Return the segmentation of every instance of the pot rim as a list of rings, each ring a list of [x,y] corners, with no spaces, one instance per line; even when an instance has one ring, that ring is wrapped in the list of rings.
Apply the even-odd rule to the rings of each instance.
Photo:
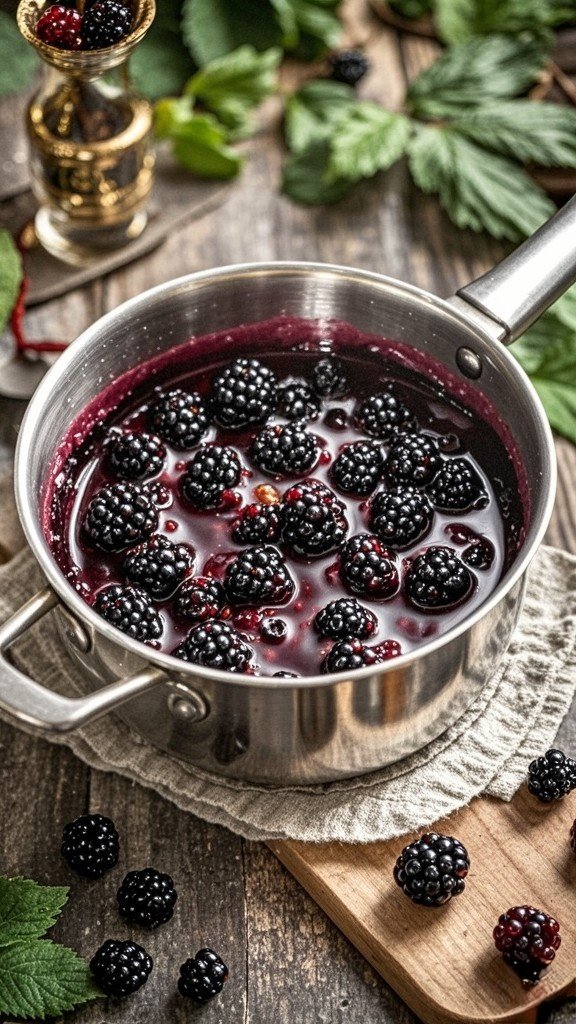
[[[555,497],[557,470],[553,437],[545,412],[536,391],[521,366],[502,344],[479,326],[471,306],[469,318],[462,308],[419,287],[388,276],[344,265],[305,261],[267,261],[235,264],[199,271],[170,280],[139,293],[97,319],[71,343],[41,381],[29,404],[22,422],[15,453],[15,492],[17,511],[26,538],[45,576],[62,601],[82,622],[87,621],[94,630],[146,661],[174,674],[230,685],[285,689],[305,689],[329,686],[337,682],[364,679],[377,673],[394,672],[440,649],[470,629],[499,603],[525,573],[543,539],[552,511]],[[350,276],[356,280],[396,289],[431,304],[475,333],[507,362],[507,370],[527,395],[546,442],[550,473],[542,485],[547,488],[546,499],[529,542],[525,541],[514,563],[491,594],[477,609],[447,632],[412,651],[376,665],[338,673],[286,678],[237,674],[187,663],[152,648],[123,634],[98,615],[77,593],[56,564],[30,500],[26,477],[28,458],[44,410],[80,349],[88,349],[94,337],[109,329],[118,321],[139,312],[145,313],[145,306],[156,297],[189,289],[191,285],[224,278],[257,276],[290,273]]]

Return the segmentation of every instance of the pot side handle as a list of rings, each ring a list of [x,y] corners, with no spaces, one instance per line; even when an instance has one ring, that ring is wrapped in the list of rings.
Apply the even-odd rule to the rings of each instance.
[[[135,675],[121,679],[85,697],[79,698],[70,698],[57,694],[36,682],[13,666],[6,656],[7,649],[35,623],[60,602],[52,588],[47,587],[35,595],[0,627],[0,709],[19,722],[41,732],[68,732],[100,717],[126,701],[163,682],[167,682],[167,676],[160,670],[150,667]]]
[[[576,195],[547,222],[493,269],[459,290],[457,296],[499,323],[507,331],[502,340],[507,345],[522,334],[540,315],[576,281]]]

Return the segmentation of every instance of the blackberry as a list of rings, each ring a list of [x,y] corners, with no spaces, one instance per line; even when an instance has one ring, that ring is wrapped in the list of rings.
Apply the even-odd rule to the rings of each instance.
[[[130,637],[145,643],[159,639],[163,631],[162,619],[147,593],[139,588],[131,586],[124,587],[118,584],[110,584],[97,593],[93,606],[94,610],[112,625]]]
[[[144,541],[154,532],[158,524],[158,511],[150,495],[138,484],[118,483],[101,488],[90,501],[83,521],[83,533],[92,545],[106,552],[117,552]]]
[[[221,992],[224,984],[228,977],[228,969],[226,965],[218,955],[210,949],[205,948],[198,951],[194,957],[189,959],[181,965],[178,983],[178,991],[185,997],[191,999],[196,1005],[202,1005]]]
[[[248,668],[254,653],[231,625],[223,621],[209,621],[194,627],[183,641],[171,654],[176,657],[190,663],[231,672],[243,672]]]
[[[232,526],[232,537],[235,542],[242,544],[256,544],[269,542],[274,543],[280,539],[281,525],[280,504],[260,504],[254,503],[246,506],[242,509]]]
[[[493,932],[496,948],[503,954],[505,962],[516,972],[525,984],[534,984],[539,981],[541,973],[554,959],[561,942],[559,922],[548,914],[529,905],[509,908],[506,913],[501,914]]]
[[[332,480],[342,492],[360,497],[368,496],[374,491],[382,475],[384,460],[381,447],[375,442],[358,441],[344,446],[340,451],[331,467],[330,474]]]
[[[331,70],[330,76],[333,80],[352,87],[356,86],[368,71],[370,67],[370,63],[368,59],[361,51],[355,50],[346,50],[333,54],[329,59],[329,63]]]
[[[115,431],[106,443],[105,448],[108,465],[114,475],[121,479],[130,480],[139,480],[156,475],[163,469],[166,453],[166,449],[159,438],[149,434],[136,432],[129,432],[123,433]]]
[[[548,803],[560,799],[576,788],[576,762],[557,749],[549,749],[545,754],[532,761],[528,770],[528,790],[543,803]]]
[[[234,604],[263,605],[282,604],[292,596],[295,588],[294,582],[281,554],[275,547],[268,545],[261,545],[249,548],[241,552],[227,567],[224,580],[224,587],[229,601]]]
[[[276,410],[278,414],[292,420],[299,420],[314,419],[318,417],[320,410],[320,401],[310,385],[302,379],[288,379],[279,385],[276,392]]]
[[[354,413],[354,419],[358,428],[369,435],[384,441],[389,441],[401,431],[415,428],[416,422],[412,414],[400,400],[390,392],[386,391],[379,393],[361,401],[356,407]]]
[[[432,546],[414,560],[408,569],[405,578],[406,593],[409,601],[416,609],[427,611],[444,610],[458,605],[469,596],[476,582],[475,576],[461,560],[453,549],[440,546]]]
[[[378,537],[366,533],[353,536],[343,545],[340,556],[340,576],[345,586],[357,594],[376,600],[383,600],[392,596],[398,589],[399,579],[395,553],[384,546]]]
[[[261,471],[274,476],[288,476],[305,474],[317,463],[320,453],[320,448],[317,438],[306,430],[301,421],[284,425],[276,424],[265,428],[254,438],[250,451],[251,458]]]
[[[131,941],[122,941],[109,939],[99,948],[90,961],[90,970],[96,982],[106,995],[118,998],[127,996],[135,992],[145,984],[153,968],[153,960],[141,946]]]
[[[194,562],[194,552],[187,544],[174,544],[162,535],[155,535],[136,549],[129,551],[122,565],[122,570],[126,579],[131,583],[142,587],[156,600],[162,601],[170,597],[191,570]]]
[[[379,662],[385,661],[398,656],[402,655],[402,649],[400,643],[396,640],[389,638],[374,646],[372,649]]]
[[[223,587],[218,581],[210,577],[198,576],[185,581],[178,591],[174,599],[174,608],[176,616],[182,620],[196,624],[217,618],[225,605],[226,597]]]
[[[265,618],[261,624],[260,629],[261,638],[271,644],[278,644],[284,641],[288,634],[288,627],[286,622],[279,618]]]
[[[474,569],[485,570],[489,569],[494,561],[495,553],[495,548],[491,541],[484,537],[480,537],[465,549],[462,554],[462,560],[470,567]]]
[[[282,514],[282,541],[293,554],[306,557],[317,557],[334,550],[340,545],[346,536],[348,528],[344,506],[328,487],[316,480],[310,480],[293,486],[286,491],[283,497]]]
[[[119,851],[119,836],[114,824],[109,818],[99,814],[84,814],[65,826],[62,834],[61,853],[73,871],[87,878],[96,879],[101,877],[118,863]]]
[[[386,491],[378,491],[372,500],[370,508],[370,525],[375,534],[390,547],[397,550],[403,550],[427,535],[431,528],[434,514],[429,501],[425,494],[410,487],[397,487]]]
[[[180,389],[173,389],[166,393],[161,393],[149,410],[148,417],[151,427],[166,441],[179,450],[186,450],[195,447],[205,434],[209,426],[209,417],[205,402],[197,392],[188,393]]]
[[[440,471],[426,490],[434,506],[442,511],[451,512],[463,512],[473,509],[480,509],[485,507],[489,500],[483,481],[470,461],[464,458],[453,458],[444,462]]]
[[[349,385],[343,363],[337,358],[323,358],[316,363],[312,370],[312,385],[316,393],[323,398],[330,398],[341,397],[349,393]]]
[[[120,42],[130,31],[132,24],[132,13],[127,7],[112,0],[97,0],[84,14],[82,34],[84,49],[93,50],[112,46]]]
[[[335,643],[322,662],[321,669],[323,673],[332,673],[352,670],[376,663],[378,659],[372,650],[364,645],[359,639],[353,638],[345,640],[339,640]]]
[[[316,614],[314,621],[314,628],[321,637],[325,637],[335,640],[345,640],[353,638],[361,640],[365,640],[374,635],[378,628],[378,621],[375,615],[363,606],[354,598],[341,598],[331,602]]]
[[[165,923],[172,918],[177,895],[172,878],[168,875],[149,867],[138,871],[131,871],[126,874],[117,893],[119,915],[129,922],[152,930]]]
[[[394,880],[414,902],[429,907],[442,905],[463,892],[470,865],[469,856],[464,846],[455,838],[435,833],[427,833],[405,847],[398,858],[394,868]]]
[[[210,394],[211,405],[216,420],[222,427],[237,429],[264,422],[274,410],[276,399],[276,378],[273,372],[255,359],[239,358],[219,373],[213,382]]]
[[[273,677],[282,678],[297,678],[299,677],[298,673],[287,671],[281,670],[273,673]]]
[[[82,49],[82,27],[83,19],[79,12],[63,4],[53,4],[44,11],[36,23],[36,35],[43,42],[55,48],[72,51]]]
[[[386,475],[395,485],[406,484],[415,487],[423,487],[430,483],[441,468],[442,462],[438,445],[434,439],[422,434],[406,434],[399,438],[391,447],[386,464]]]
[[[218,508],[221,504],[224,492],[238,484],[241,478],[242,467],[236,452],[230,447],[213,444],[205,444],[199,448],[188,464],[185,472],[181,479],[181,486],[184,497],[197,508],[206,510]]]

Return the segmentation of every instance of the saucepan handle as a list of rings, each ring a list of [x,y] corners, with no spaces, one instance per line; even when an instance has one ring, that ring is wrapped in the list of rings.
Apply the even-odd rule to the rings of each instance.
[[[485,314],[502,326],[506,333],[502,340],[507,344],[515,340],[558,298],[576,281],[576,195],[545,224],[493,269],[456,292],[460,298]]]
[[[162,671],[149,666],[137,674],[119,680],[85,697],[79,698],[69,698],[53,692],[35,681],[13,666],[6,656],[7,649],[35,623],[60,602],[52,588],[47,587],[35,595],[0,627],[0,709],[18,721],[42,732],[68,732],[98,718],[130,699],[150,689],[159,683],[169,681]]]

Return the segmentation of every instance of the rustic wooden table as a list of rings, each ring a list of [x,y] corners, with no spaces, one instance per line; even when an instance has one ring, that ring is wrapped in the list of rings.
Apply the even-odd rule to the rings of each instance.
[[[262,844],[251,842],[185,814],[151,792],[116,775],[90,770],[66,750],[0,723],[0,873],[31,876],[45,882],[71,885],[71,900],[55,935],[88,957],[106,937],[129,935],[116,916],[114,892],[126,869],[153,865],[172,874],[181,895],[173,923],[146,938],[145,944],[157,963],[153,979],[139,995],[121,1005],[97,1003],[74,1016],[78,1024],[180,1024],[193,1018],[209,1024],[313,1024],[409,1024],[417,1019],[364,961]],[[70,340],[105,311],[142,290],[174,276],[217,265],[253,260],[300,259],[351,264],[400,278],[446,296],[500,258],[504,249],[493,241],[454,229],[435,203],[414,190],[402,165],[358,189],[351,198],[330,209],[302,209],[278,194],[281,154],[279,130],[272,111],[259,135],[249,145],[247,167],[223,204],[200,220],[181,226],[157,252],[105,279],[32,310],[28,318],[31,337],[50,336]],[[388,30],[365,16],[352,27],[353,41],[365,43],[377,70],[365,86],[368,93],[398,107],[408,78],[428,61],[435,45]],[[123,837],[120,865],[101,883],[89,884],[70,875],[58,853],[62,824],[87,811],[99,811],[113,817]],[[222,996],[196,1012],[174,993],[179,964],[204,944],[218,949],[230,967],[230,979]],[[576,552],[576,513],[572,495],[576,476],[576,448],[558,439],[559,477],[558,501],[546,541]],[[0,442],[3,468],[9,464],[23,405],[0,399]],[[544,1010],[540,1019],[565,1024],[575,1019],[573,1002]],[[560,742],[576,750],[575,710],[561,728]]]

